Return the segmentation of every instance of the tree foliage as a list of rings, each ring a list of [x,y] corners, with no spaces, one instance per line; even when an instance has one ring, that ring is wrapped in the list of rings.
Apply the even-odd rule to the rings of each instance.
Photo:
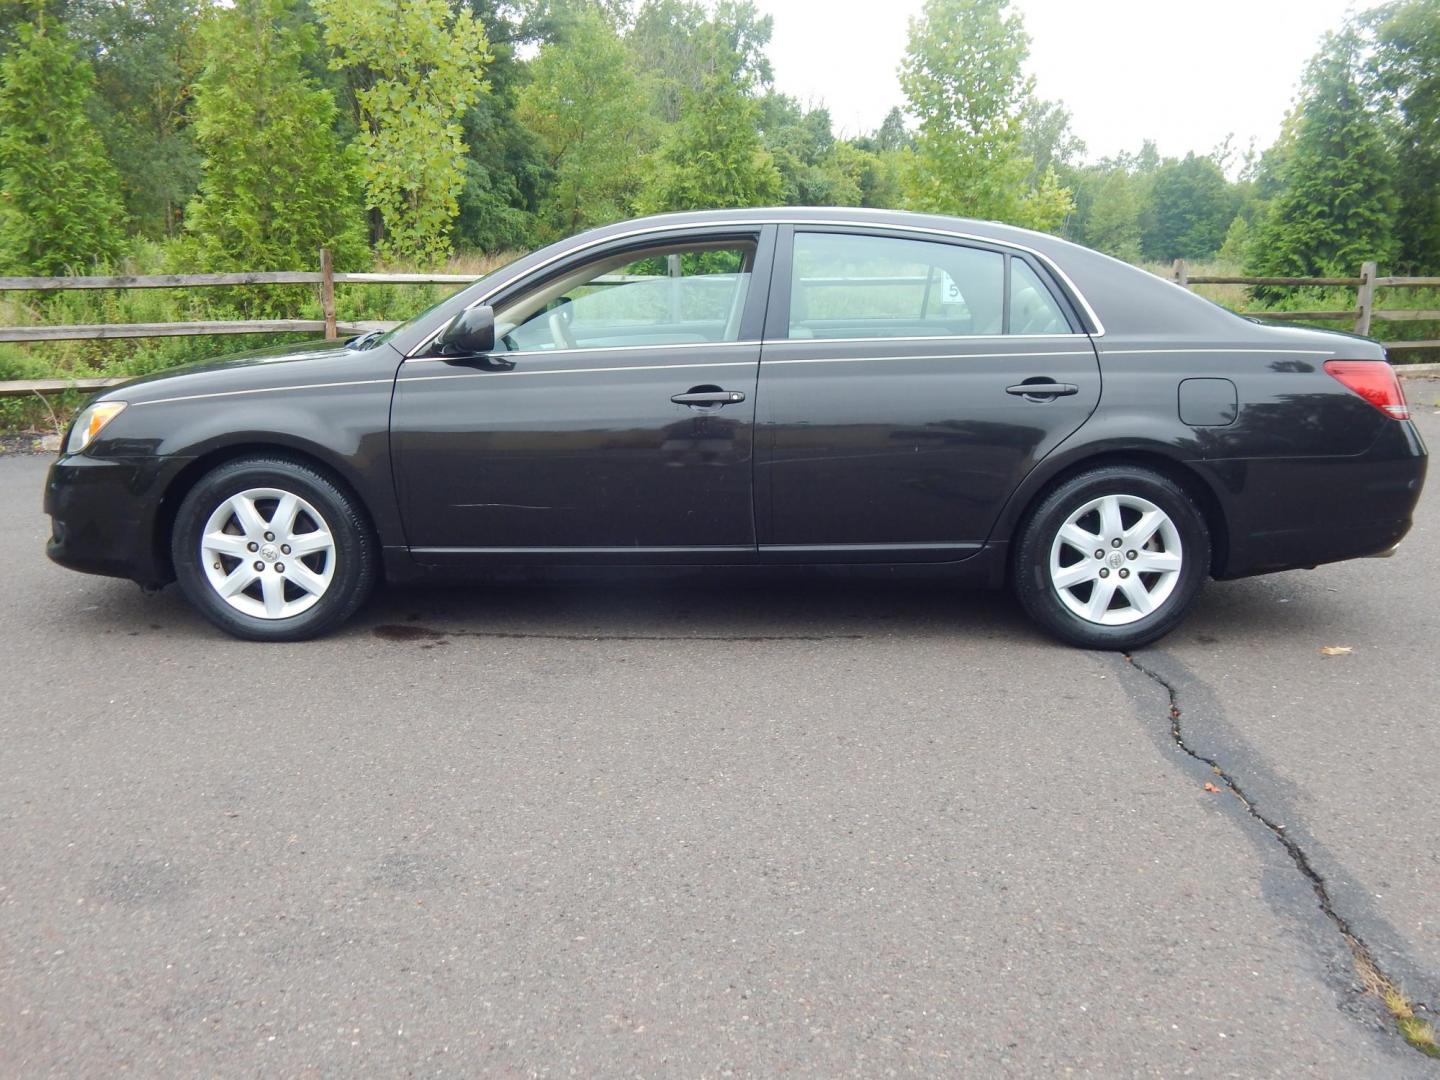
[[[1183,160],[1167,160],[1156,169],[1150,182],[1151,211],[1142,235],[1142,252],[1147,259],[1167,261],[1178,258],[1195,259],[1214,254],[1223,242],[1227,229],[1237,210],[1236,200],[1218,163],[1213,158],[1190,152]]]
[[[1352,273],[1362,257],[1401,271],[1440,273],[1440,0],[1378,0],[1325,45],[1273,145],[1238,159],[1230,146],[1163,159],[1154,146],[1089,162],[1062,102],[1038,100],[1025,71],[1029,44],[1015,4],[1005,0],[927,0],[912,25],[901,72],[906,109],[892,108],[873,132],[842,136],[825,105],[776,92],[767,52],[774,23],[750,0],[27,0],[0,4],[0,63],[20,80],[1,92],[15,102],[0,133],[7,158],[0,258],[58,266],[115,260],[132,234],[157,240],[160,260],[200,266],[311,265],[314,247],[327,241],[347,263],[377,253],[400,263],[437,263],[451,248],[516,249],[645,210],[766,203],[881,206],[971,215],[1056,231],[1130,261],[1243,257],[1271,274]]]
[[[91,110],[117,172],[127,213],[137,232],[148,237],[168,236],[180,227],[182,210],[199,185],[200,158],[190,130],[193,89],[203,63],[199,32],[211,13],[206,0],[71,0],[70,31],[91,58],[96,77],[96,94]]]
[[[491,58],[484,30],[472,11],[454,9],[444,0],[311,0],[324,25],[325,40],[335,54],[330,65],[348,74],[361,123],[359,141],[368,205],[378,214],[377,248],[382,257],[431,264],[444,260],[450,250],[452,225],[459,211],[458,197],[465,184],[465,150],[461,117],[487,88],[482,72]]]
[[[233,8],[212,17],[202,31],[205,67],[196,84],[195,139],[205,158],[200,190],[185,215],[194,248],[191,261],[210,270],[284,269],[315,264],[319,248],[330,247],[340,268],[353,268],[369,261],[354,154],[343,150],[334,128],[338,109],[330,91],[316,86],[303,69],[303,57],[313,45],[314,29],[297,17],[293,0],[237,0]]]
[[[642,179],[635,163],[655,146],[659,128],[649,109],[648,87],[624,42],[600,12],[585,7],[566,17],[553,40],[544,45],[530,66],[530,81],[519,94],[518,115],[541,139],[550,176],[547,191],[540,203],[539,216],[544,234],[552,237],[623,218],[632,211]]]
[[[1352,276],[1368,258],[1389,264],[1399,248],[1395,232],[1396,202],[1392,179],[1392,156],[1359,81],[1361,42],[1353,28],[1331,35],[1306,70],[1298,124],[1280,176],[1280,190],[1269,206],[1248,249],[1247,270],[1259,276]]]
[[[59,24],[40,13],[36,22],[15,27],[13,44],[0,65],[0,270],[49,276],[82,271],[94,264],[113,261],[123,248],[125,222],[116,173],[88,113],[92,95],[93,73]]]
[[[1032,84],[1022,72],[1030,44],[1019,13],[1009,9],[1008,0],[927,0],[920,18],[911,20],[909,41],[900,72],[901,85],[918,126],[905,192],[917,209],[999,220],[1041,229],[1057,227],[1070,208],[1069,195],[1049,171],[1027,184],[1032,165],[1024,144],[1023,115],[1032,97]]]
[[[1376,37],[1370,72],[1378,87],[1380,104],[1389,112],[1391,142],[1396,152],[1395,188],[1398,201],[1396,224],[1402,265],[1418,272],[1440,272],[1440,0],[1402,0],[1380,6],[1368,19]]]

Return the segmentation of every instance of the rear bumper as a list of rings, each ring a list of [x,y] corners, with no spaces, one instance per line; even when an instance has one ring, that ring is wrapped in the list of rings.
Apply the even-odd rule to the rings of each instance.
[[[1229,530],[1224,561],[1215,576],[1229,578],[1318,565],[1352,558],[1389,555],[1411,529],[1413,511],[1423,489],[1428,459],[1419,433],[1409,421],[1386,424],[1372,446],[1363,454],[1341,457],[1207,461],[1200,466],[1223,497]]]
[[[134,461],[103,459],[77,455],[59,458],[51,467],[45,489],[44,510],[52,519],[51,536],[45,548],[49,558],[58,564],[82,572],[127,578],[148,586],[165,584],[171,577],[168,562],[158,544],[156,524],[160,502],[162,459],[147,459]]]

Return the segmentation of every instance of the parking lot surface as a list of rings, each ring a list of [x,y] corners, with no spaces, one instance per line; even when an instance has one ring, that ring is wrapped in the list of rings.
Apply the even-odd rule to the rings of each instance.
[[[42,457],[0,457],[0,671],[0,1075],[208,1075],[793,1076],[984,1075],[1435,1077],[1440,1065],[1407,1047],[1358,975],[1340,923],[1419,1008],[1440,1007],[1440,847],[1436,841],[1440,608],[1440,501],[1431,492],[1398,556],[1210,586],[1179,631],[1133,658],[1065,649],[1036,633],[1007,596],[852,583],[549,587],[384,592],[341,634],[298,647],[232,642],[193,614],[173,588],[146,598],[131,584],[67,573],[43,559]],[[1440,446],[1440,385],[1408,384],[1423,432]]]

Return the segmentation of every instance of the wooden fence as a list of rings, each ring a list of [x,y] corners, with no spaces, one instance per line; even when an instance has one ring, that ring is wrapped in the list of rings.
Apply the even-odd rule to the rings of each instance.
[[[389,322],[338,322],[334,289],[337,284],[470,284],[472,275],[407,273],[351,273],[334,271],[329,250],[320,251],[320,270],[177,275],[81,277],[0,277],[0,292],[162,288],[248,287],[266,285],[318,285],[323,316],[322,320],[276,319],[191,322],[0,327],[0,342],[25,342],[238,334],[323,333],[325,339],[397,325]],[[1203,284],[1346,287],[1357,289],[1356,308],[1340,311],[1245,311],[1246,316],[1275,321],[1352,321],[1355,333],[1368,335],[1374,321],[1440,320],[1440,310],[1410,309],[1375,309],[1376,290],[1384,288],[1440,288],[1440,277],[1380,277],[1375,262],[1365,262],[1357,278],[1313,278],[1190,276],[1184,260],[1175,260],[1172,279],[1185,288]],[[0,382],[0,397],[52,393],[70,389],[99,389],[119,379],[50,379]],[[1386,349],[1393,351],[1440,349],[1440,339],[1384,342]]]
[[[58,291],[112,289],[241,287],[265,285],[319,285],[323,320],[278,319],[132,324],[95,324],[15,327],[0,327],[0,342],[25,342],[263,333],[322,332],[327,339],[335,339],[341,333],[391,327],[393,323],[339,323],[336,316],[335,284],[468,284],[475,280],[474,275],[334,272],[329,250],[321,250],[319,271],[252,272],[179,275],[82,277],[0,277],[0,291]]]
[[[1351,287],[1357,290],[1357,307],[1342,311],[1243,311],[1239,313],[1252,318],[1275,321],[1352,321],[1355,334],[1369,336],[1374,321],[1440,321],[1440,309],[1377,309],[1375,303],[1376,291],[1383,288],[1440,288],[1440,277],[1379,277],[1376,261],[1362,263],[1360,276],[1352,278],[1245,277],[1189,275],[1185,260],[1176,259],[1172,271],[1173,280],[1184,288],[1205,284],[1217,285],[1222,284],[1255,286],[1316,287]],[[1384,341],[1383,346],[1390,351],[1440,349],[1440,339],[1403,341]]]
[[[323,318],[318,320],[290,319],[228,320],[224,321],[0,327],[0,342],[28,342],[241,334],[320,333],[332,341],[340,336],[393,327],[397,323],[364,321],[338,322],[334,287],[338,284],[443,284],[466,285],[476,280],[474,275],[406,273],[351,273],[334,271],[329,250],[320,251],[319,270],[139,276],[66,277],[0,277],[0,292],[239,287],[270,285],[318,285]],[[0,398],[57,393],[68,389],[97,390],[122,380],[100,379],[53,379],[0,382]]]

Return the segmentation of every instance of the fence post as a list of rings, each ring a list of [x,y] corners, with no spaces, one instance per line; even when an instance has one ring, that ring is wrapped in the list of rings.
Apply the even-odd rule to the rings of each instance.
[[[1357,291],[1357,304],[1358,312],[1354,330],[1356,334],[1368,336],[1370,332],[1374,303],[1375,279],[1378,275],[1376,261],[1367,261],[1362,264],[1360,276],[1361,282]]]
[[[334,340],[338,337],[334,287],[333,261],[330,249],[327,247],[320,250],[321,276],[321,301],[325,325],[324,335],[326,340]]]
[[[1182,287],[1188,289],[1188,273],[1185,260],[1182,258],[1176,258],[1173,264],[1173,273],[1175,282]]]

